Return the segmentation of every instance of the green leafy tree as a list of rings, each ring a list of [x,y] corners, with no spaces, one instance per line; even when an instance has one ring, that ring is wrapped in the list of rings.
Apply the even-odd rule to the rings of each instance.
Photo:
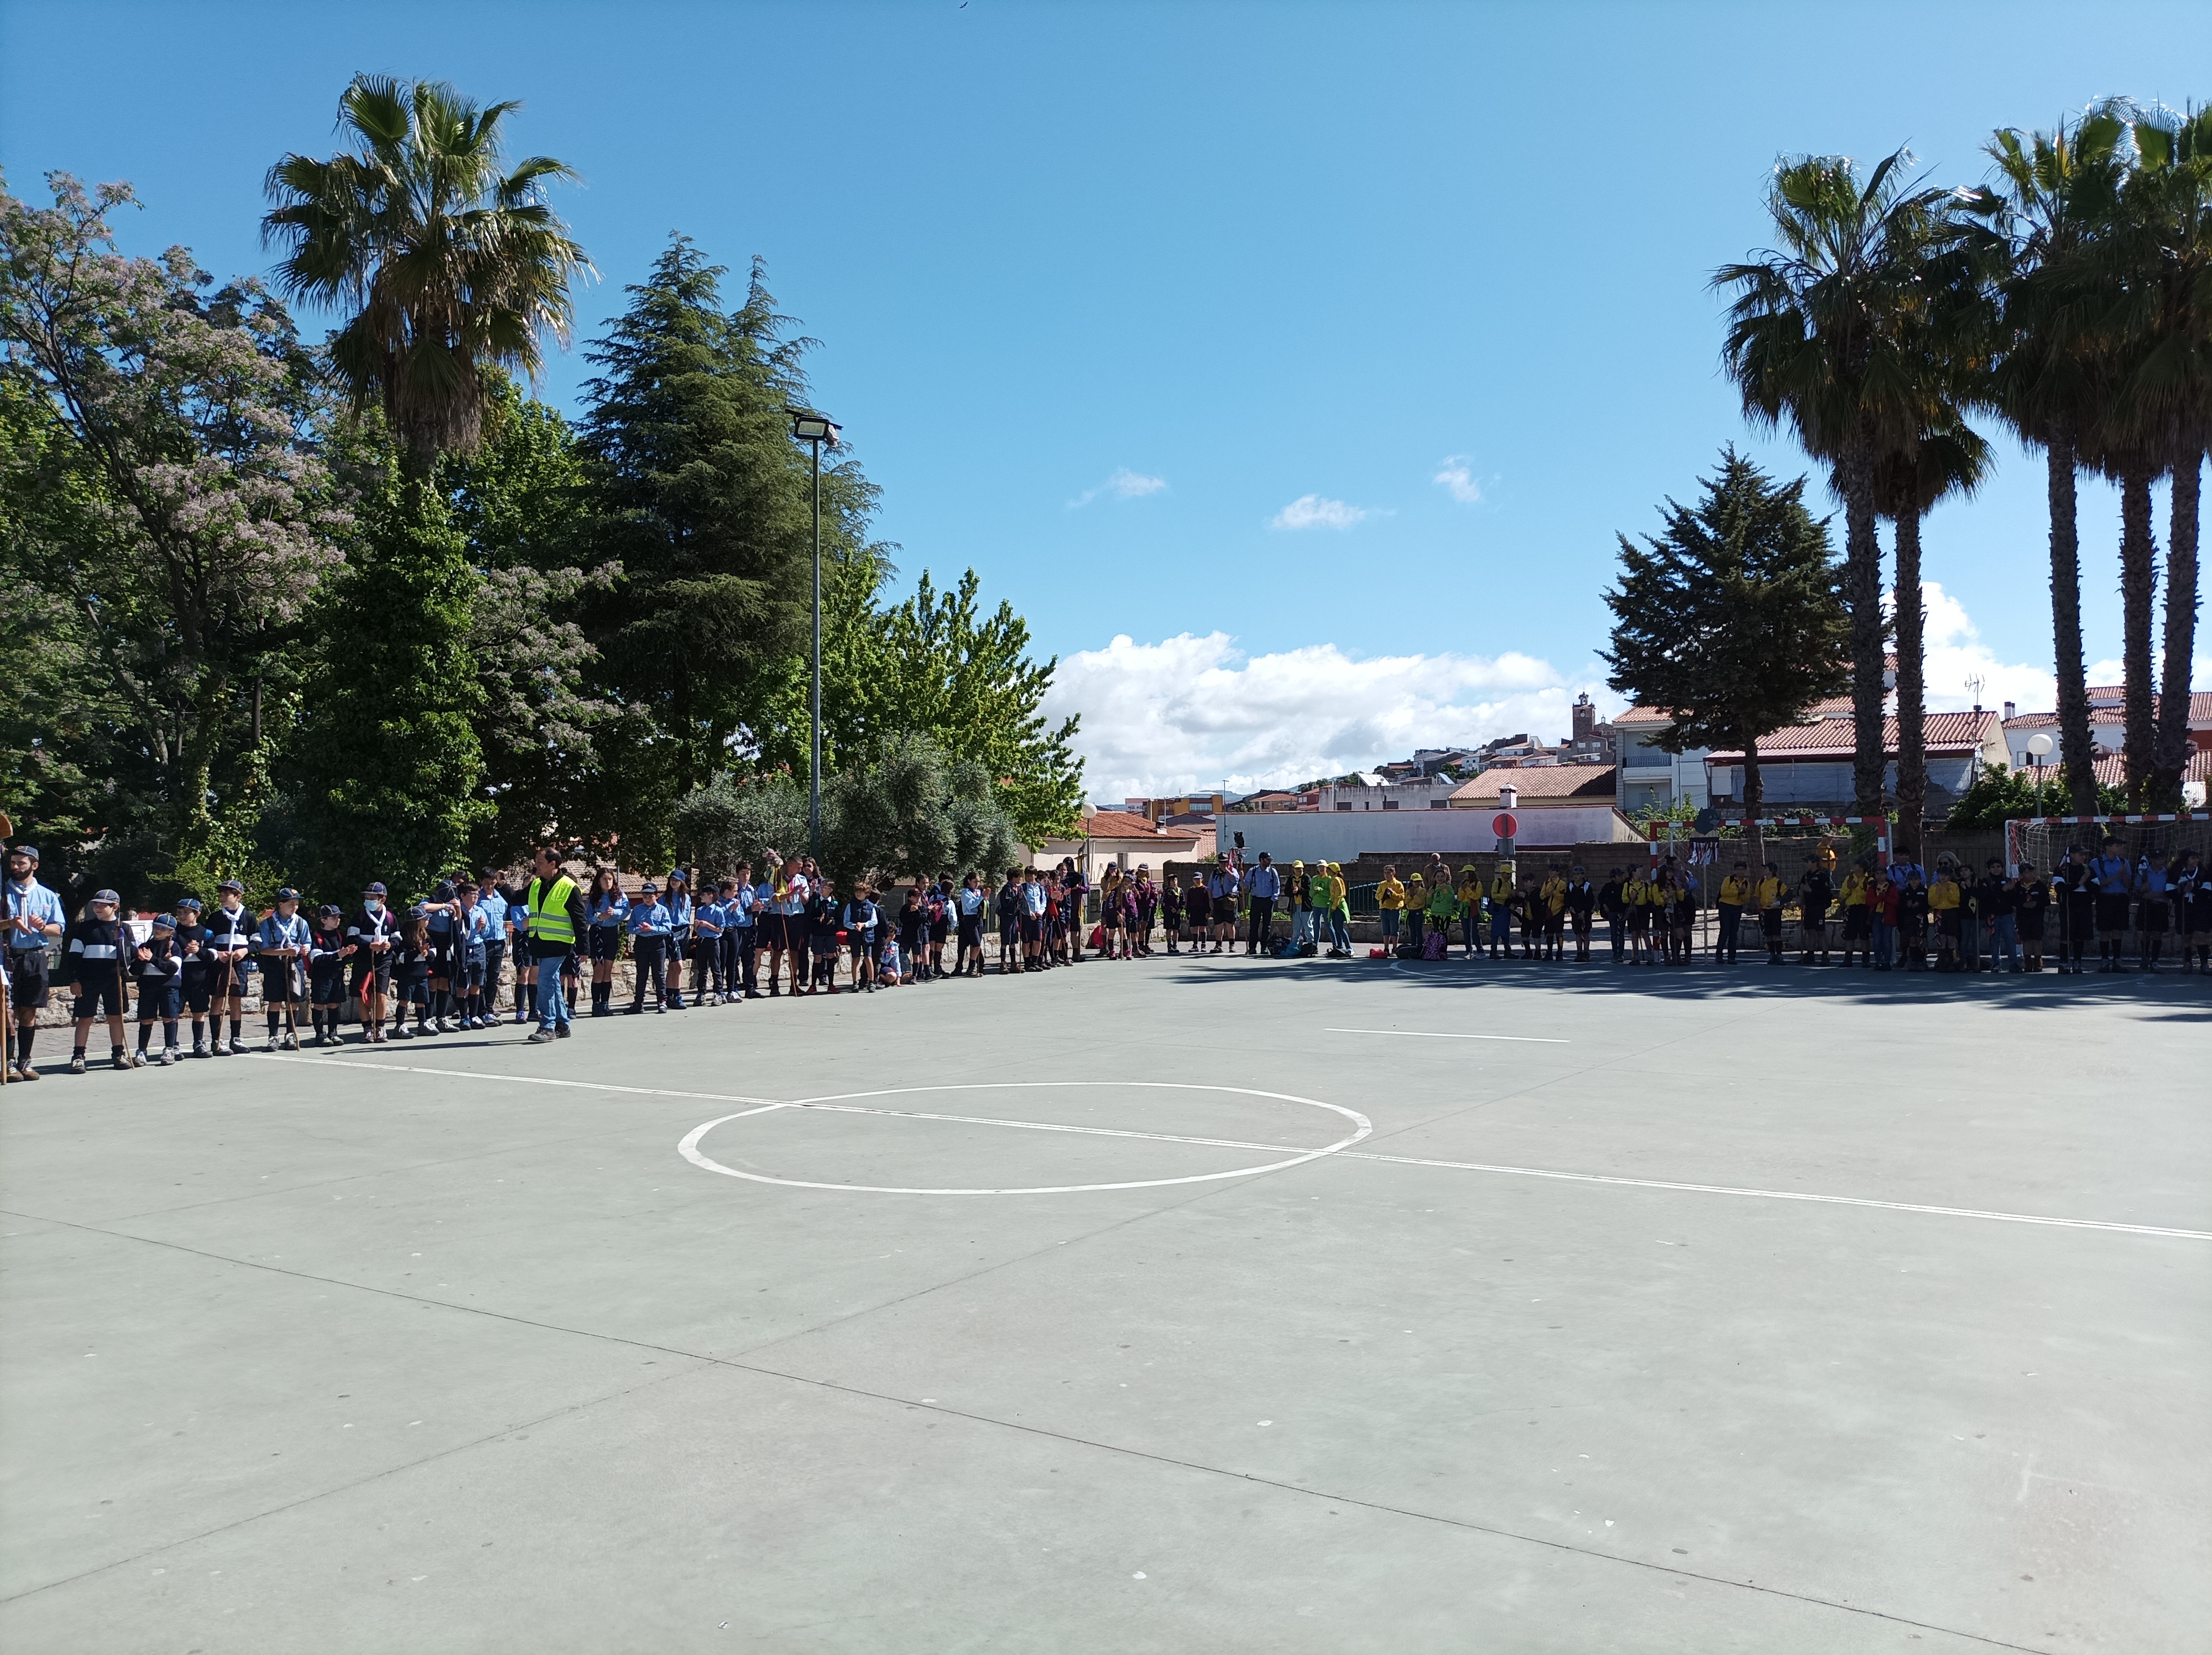
[[[289,153],[271,167],[264,187],[273,206],[263,219],[264,242],[283,249],[277,279],[290,295],[348,313],[327,346],[330,368],[359,412],[375,405],[417,472],[444,453],[470,452],[479,441],[484,404],[483,367],[497,366],[535,377],[546,334],[567,344],[572,315],[571,284],[592,272],[584,252],[546,202],[545,186],[575,175],[554,158],[535,155],[505,171],[505,127],[515,101],[481,106],[446,82],[361,75],[340,97],[338,125],[355,146],[325,160]]]
[[[1812,518],[1802,504],[1803,478],[1779,487],[1731,447],[1723,450],[1717,474],[1703,480],[1703,496],[1694,510],[1669,500],[1662,511],[1663,531],[1638,545],[1621,535],[1620,583],[1603,595],[1615,618],[1607,663],[1611,686],[1644,703],[1667,709],[1674,721],[1656,744],[1674,753],[1698,746],[1745,753],[1746,816],[1755,821],[1764,805],[1757,745],[1762,736],[1797,721],[1810,706],[1844,688],[1850,624],[1824,524]],[[1750,829],[1753,859],[1764,861],[1759,830]]]
[[[2072,809],[2069,784],[2057,775],[2044,780],[1999,764],[1980,770],[1951,806],[1944,824],[1954,829],[2001,827],[2008,820],[2076,813]],[[2099,783],[2094,807],[2094,813],[2118,814],[2126,811],[2124,789]]]
[[[285,311],[250,281],[216,287],[180,246],[152,261],[117,253],[108,215],[135,199],[125,184],[90,192],[60,173],[50,175],[53,207],[34,209],[0,189],[0,378],[4,378],[10,568],[61,607],[70,643],[33,652],[15,694],[28,697],[101,685],[78,709],[58,708],[60,743],[29,765],[53,782],[60,751],[80,743],[90,795],[68,813],[87,837],[131,843],[140,865],[187,855],[232,873],[264,799],[266,691],[288,681],[301,646],[300,622],[337,558],[329,536],[344,524],[328,471],[314,448],[313,384]],[[21,625],[36,599],[11,600]]]
[[[1808,454],[1826,464],[1844,509],[1855,740],[1854,776],[1858,812],[1875,815],[1882,807],[1886,723],[1877,463],[1883,453],[1909,442],[1923,414],[1925,376],[1916,322],[1927,303],[1920,250],[1936,239],[1957,202],[1950,192],[1920,186],[1904,176],[1911,157],[1899,149],[1865,175],[1845,156],[1802,156],[1778,163],[1766,202],[1780,246],[1747,262],[1723,266],[1712,285],[1733,291],[1723,360],[1751,419],[1770,427],[1786,420]]]
[[[929,878],[946,871],[957,875],[1007,866],[1019,855],[1015,824],[1000,806],[998,788],[988,769],[975,761],[952,760],[933,738],[922,733],[904,733],[888,741],[868,764],[825,779],[823,861],[839,880]]]
[[[741,863],[750,863],[757,871],[767,868],[773,855],[787,855],[805,846],[808,834],[809,801],[807,792],[787,770],[779,769],[752,776],[719,775],[684,797],[672,809],[672,831],[678,858],[718,878],[728,875]]]
[[[480,693],[484,745],[483,791],[493,806],[471,841],[471,859],[510,862],[554,831],[571,838],[593,839],[592,784],[599,762],[598,736],[611,722],[613,707],[589,692],[588,678],[599,657],[580,621],[588,601],[611,588],[620,572],[617,564],[580,569],[572,559],[586,548],[569,526],[585,502],[586,484],[571,429],[556,410],[522,399],[514,383],[500,374],[487,389],[483,442],[470,456],[447,461],[442,476],[477,580],[467,642]]]
[[[853,564],[825,599],[825,766],[833,770],[868,761],[910,733],[927,735],[946,755],[980,765],[992,779],[997,801],[1026,844],[1073,830],[1082,808],[1081,761],[1071,749],[1079,721],[1073,716],[1054,726],[1041,711],[1057,661],[1031,659],[1027,624],[1006,599],[985,612],[977,575],[970,569],[951,591],[939,590],[925,569],[912,595],[886,611],[877,607],[860,565]],[[804,762],[806,683],[801,662],[783,685],[773,727],[782,733],[768,755],[799,767]]]

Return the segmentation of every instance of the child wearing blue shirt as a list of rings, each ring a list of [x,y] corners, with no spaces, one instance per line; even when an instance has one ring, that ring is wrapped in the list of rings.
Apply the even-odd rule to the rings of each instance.
[[[724,999],[723,960],[727,910],[710,886],[702,886],[700,898],[693,912],[690,984],[694,997],[702,1005],[720,1005]]]
[[[629,905],[628,918],[634,964],[634,998],[627,1014],[641,1014],[648,981],[653,989],[656,1015],[668,1010],[665,974],[666,951],[672,928],[671,912],[659,899],[657,884],[648,879],[642,884],[638,899]]]

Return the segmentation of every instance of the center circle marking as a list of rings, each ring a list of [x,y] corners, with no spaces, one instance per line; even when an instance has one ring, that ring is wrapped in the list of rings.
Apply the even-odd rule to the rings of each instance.
[[[1224,1180],[1285,1169],[1345,1150],[1372,1134],[1372,1123],[1358,1110],[1322,1100],[1248,1087],[1184,1083],[1118,1080],[1063,1080],[972,1083],[893,1088],[816,1097],[738,1111],[704,1123],[687,1134],[678,1145],[679,1153],[692,1164],[708,1171],[763,1184],[847,1192],[933,1196],[1018,1196],[1132,1190]],[[1268,1163],[1184,1177],[1062,1185],[1000,1188],[919,1188],[866,1185],[779,1177],[731,1167],[710,1159],[699,1146],[708,1133],[727,1122],[781,1110],[835,1106],[866,1099],[929,1093],[1054,1088],[1100,1087],[1231,1093],[1295,1104],[1330,1111],[1352,1123],[1355,1130],[1334,1142]],[[885,1110],[895,1118],[916,1118],[902,1111]],[[1133,1138],[1168,1135],[1131,1133]],[[968,1123],[969,1117],[951,1117],[956,1123]],[[1045,1123],[1021,1123],[1056,1129]]]

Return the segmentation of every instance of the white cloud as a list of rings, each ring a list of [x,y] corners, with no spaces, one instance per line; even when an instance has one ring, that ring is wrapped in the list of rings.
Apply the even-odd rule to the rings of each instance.
[[[1432,482],[1447,489],[1455,501],[1465,504],[1478,503],[1482,497],[1479,485],[1474,477],[1464,456],[1455,455],[1445,458]]]
[[[1569,733],[1574,695],[1586,689],[1606,707],[1618,706],[1593,668],[1585,682],[1574,684],[1547,661],[1510,653],[1494,658],[1443,654],[1355,659],[1329,642],[1246,658],[1227,634],[1218,631],[1140,644],[1124,634],[1103,648],[1062,659],[1046,705],[1054,718],[1082,714],[1077,745],[1086,760],[1086,790],[1100,801],[1221,786],[1240,793],[1341,773],[1408,754],[1415,747],[1468,743],[1524,731],[1555,741]]]
[[[1299,530],[1313,528],[1348,529],[1370,514],[1370,510],[1310,493],[1302,496],[1283,508],[1271,520],[1270,526],[1279,530]]]
[[[1986,645],[1962,604],[1938,582],[1924,581],[1921,587],[1924,611],[1924,702],[1929,711],[1966,710],[1978,702],[1984,708],[1998,709],[2008,700],[2016,702],[2021,712],[2048,711],[2056,707],[2056,677],[2050,666],[2038,662],[2008,663]],[[1893,606],[1893,593],[1885,593],[1885,607]],[[1978,698],[1969,681],[1981,679]],[[2093,672],[2090,682],[2100,682]]]
[[[1127,467],[1118,467],[1103,483],[1086,490],[1067,503],[1071,510],[1086,506],[1103,495],[1123,500],[1144,497],[1164,490],[1169,485],[1164,478],[1139,473]]]

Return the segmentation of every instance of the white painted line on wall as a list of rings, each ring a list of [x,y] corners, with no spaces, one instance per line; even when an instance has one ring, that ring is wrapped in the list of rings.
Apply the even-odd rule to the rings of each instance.
[[[1522,1037],[1476,1033],[1453,1033],[1330,1027],[1325,1031],[1407,1037],[1452,1038],[1541,1044],[1571,1044],[1567,1039],[1555,1037]]]

